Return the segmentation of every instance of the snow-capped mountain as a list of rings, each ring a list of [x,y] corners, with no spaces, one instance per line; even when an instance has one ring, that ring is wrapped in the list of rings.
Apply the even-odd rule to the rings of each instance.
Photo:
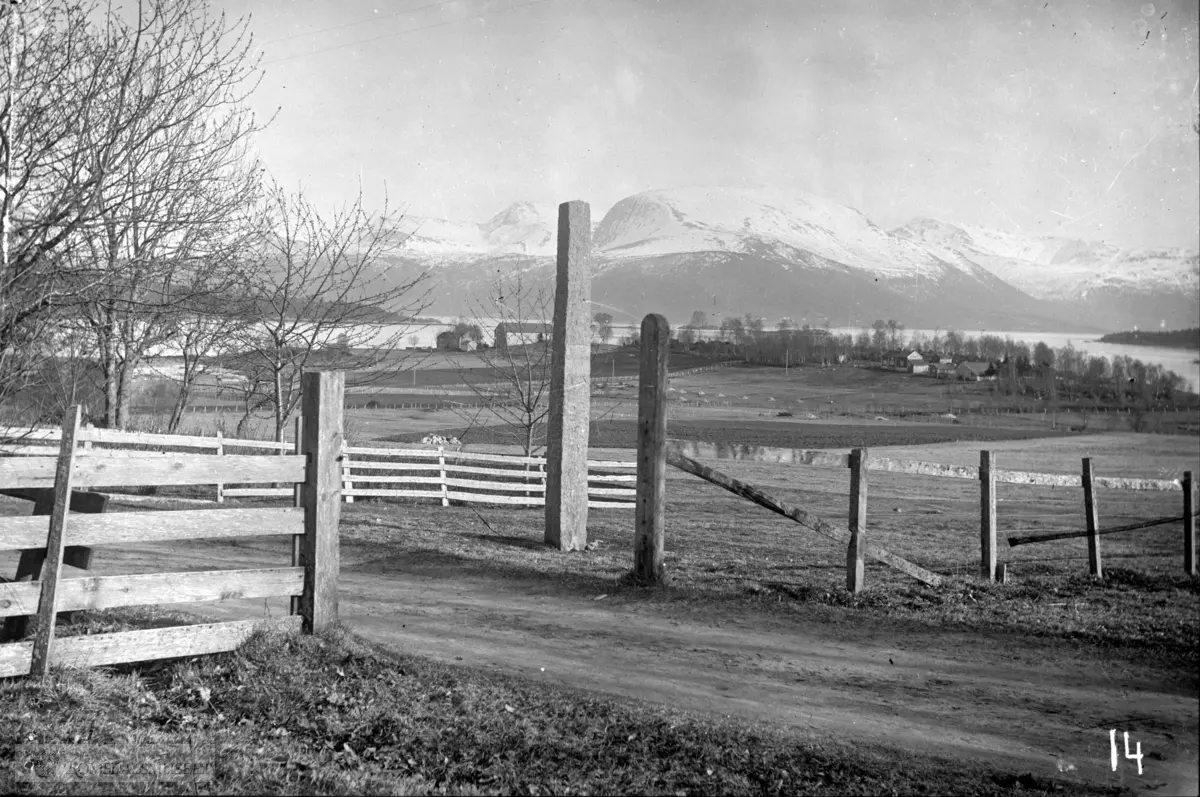
[[[947,261],[972,262],[1036,298],[1052,301],[1064,306],[1070,313],[1123,324],[1183,326],[1194,324],[1200,309],[1200,253],[1179,248],[1154,250],[1124,249],[1106,243],[1056,237],[1029,238],[998,230],[949,223],[920,217],[892,231],[893,235],[912,240]]]
[[[831,200],[799,192],[720,188],[688,188],[644,192],[619,200],[593,227],[593,300],[610,308],[620,308],[634,320],[653,310],[680,322],[698,308],[712,316],[724,314],[826,318],[834,325],[891,317],[914,327],[1103,330],[1139,325],[1187,326],[1200,314],[1200,267],[1196,251],[1127,251],[1107,244],[1055,238],[1027,238],[1000,231],[918,219],[892,231],[883,230],[859,211]],[[464,302],[477,302],[497,275],[517,269],[552,280],[558,208],[519,201],[482,224],[420,219],[395,266],[428,269],[440,284],[432,311],[449,315],[468,311]]]
[[[913,241],[948,261],[964,258],[978,264],[1007,282],[1038,298],[1051,299],[1086,299],[1090,291],[1118,289],[1137,292],[1172,291],[1195,294],[1200,285],[1200,255],[1180,249],[1146,250],[1126,250],[1106,243],[1056,237],[1028,238],[997,230],[953,224],[931,219],[918,218],[892,231],[893,235]]]
[[[905,239],[890,236],[859,211],[824,198],[799,193],[727,188],[691,188],[643,192],[619,201],[607,213],[597,229],[594,245],[605,257],[622,258],[685,252],[725,251],[743,253],[782,246],[815,254],[828,261],[846,264],[891,278],[936,277],[946,268],[927,251]]]
[[[483,223],[460,222],[422,217],[408,217],[405,221],[405,232],[409,234],[403,245],[404,251],[415,255],[514,255],[551,256],[555,254],[557,222],[557,208],[528,202],[516,202]]]

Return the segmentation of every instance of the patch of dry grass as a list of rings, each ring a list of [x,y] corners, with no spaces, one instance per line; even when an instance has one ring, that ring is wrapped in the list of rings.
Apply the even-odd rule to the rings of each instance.
[[[524,794],[940,794],[995,795],[1026,793],[1116,794],[1116,790],[1007,772],[961,760],[922,759],[878,745],[846,746],[797,731],[687,713],[392,653],[336,628],[317,637],[261,632],[232,654],[85,671],[56,671],[46,678],[0,681],[0,791],[11,794]],[[154,618],[129,612],[107,614],[107,625],[136,627]],[[110,766],[127,777],[116,781],[103,768]]]

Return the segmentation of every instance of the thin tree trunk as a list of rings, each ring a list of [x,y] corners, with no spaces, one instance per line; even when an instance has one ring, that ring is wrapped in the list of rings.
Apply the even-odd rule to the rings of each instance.
[[[126,356],[122,359],[118,368],[117,391],[117,404],[116,415],[117,429],[125,430],[129,428],[131,420],[131,406],[133,390],[133,372],[140,361],[140,357],[130,356],[127,349]]]
[[[276,442],[282,442],[283,438],[286,415],[283,399],[283,389],[282,368],[280,364],[276,363],[274,374],[275,422],[275,433],[274,438]]]
[[[197,377],[196,370],[198,364],[190,359],[185,350],[183,357],[183,371],[178,393],[172,408],[167,430],[168,435],[177,433],[182,423],[182,416],[190,399],[190,395],[194,382]]]
[[[119,378],[117,360],[115,322],[110,315],[104,320],[102,336],[104,381],[105,389],[105,424],[107,428],[117,429],[117,409],[119,401]]]

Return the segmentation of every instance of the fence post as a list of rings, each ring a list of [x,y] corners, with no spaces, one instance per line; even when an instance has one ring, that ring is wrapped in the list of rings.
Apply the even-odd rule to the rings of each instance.
[[[219,429],[216,433],[215,456],[224,456],[223,433]],[[218,503],[224,503],[224,487],[223,483],[216,483],[216,494],[215,501]]]
[[[996,484],[993,452],[981,449],[979,471],[980,491],[981,576],[990,582],[996,579],[996,537],[997,525]]]
[[[303,565],[302,550],[304,534],[292,535],[291,558],[291,566],[296,567]],[[294,420],[293,447],[293,454],[302,455],[304,451],[302,444],[303,426],[303,418],[300,414]],[[303,483],[297,483],[294,487],[293,503],[295,508],[303,508]],[[300,596],[292,596],[290,600],[290,615],[296,615],[300,614]]]
[[[53,508],[51,513],[45,555],[39,578],[41,586],[38,608],[39,623],[33,644],[30,673],[36,676],[45,675],[49,667],[50,651],[57,619],[56,604],[56,593],[62,567],[65,545],[65,528],[69,511],[75,442],[78,433],[81,410],[78,404],[67,411],[62,430],[59,454],[56,465]]]
[[[645,585],[663,585],[666,581],[664,562],[665,485],[666,463],[666,423],[669,345],[670,335],[668,323],[661,314],[647,314],[641,323],[637,457],[634,552],[634,579]]]
[[[1187,471],[1183,474],[1182,483],[1184,494],[1183,506],[1184,510],[1184,569],[1187,574],[1193,576],[1197,575],[1196,547],[1195,508],[1193,475],[1191,471]]]
[[[1084,493],[1088,546],[1090,575],[1102,579],[1103,575],[1099,538],[1093,475],[1091,458],[1083,458],[1082,463],[1083,467],[1082,480]]]
[[[851,451],[849,465],[851,471],[850,488],[849,521],[850,538],[847,551],[847,590],[853,593],[860,593],[865,585],[865,561],[864,563],[867,505],[867,477],[866,468],[868,456],[868,448],[858,448]]]
[[[441,500],[443,508],[449,506],[447,478],[444,449],[442,445],[439,445],[437,451],[438,456],[439,476],[440,487],[442,496]]]
[[[355,496],[346,492],[354,489],[354,483],[352,480],[352,465],[350,453],[343,450],[341,453],[341,466],[344,496],[343,494],[343,500],[347,503],[354,503]]]
[[[85,436],[83,440],[83,450],[89,452],[93,450],[93,442],[91,438],[94,428],[93,424],[89,421],[85,426]]]
[[[337,584],[339,564],[338,529],[341,504],[341,459],[344,444],[342,421],[344,372],[304,372],[302,379],[303,450],[307,460],[303,497],[305,530],[303,551],[304,589],[301,599],[302,629],[304,633],[317,633],[337,620],[338,607]]]

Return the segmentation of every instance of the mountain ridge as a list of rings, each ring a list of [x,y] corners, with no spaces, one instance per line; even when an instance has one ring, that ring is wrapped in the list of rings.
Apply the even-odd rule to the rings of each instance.
[[[594,297],[609,304],[626,303],[630,313],[663,312],[672,320],[691,316],[683,296],[711,295],[718,314],[824,315],[870,323],[864,316],[876,312],[926,326],[1071,327],[1084,331],[1193,322],[1200,311],[1200,253],[1176,248],[1126,250],[1106,243],[1059,237],[1028,238],[1002,230],[955,224],[922,216],[886,231],[856,208],[809,194],[782,190],[691,187],[640,192],[617,201],[593,227]],[[422,219],[393,264],[404,269],[427,269],[447,282],[434,307],[448,316],[465,311],[459,298],[487,294],[480,287],[515,268],[529,272],[532,279],[553,279],[557,207],[516,201],[483,223]]]

